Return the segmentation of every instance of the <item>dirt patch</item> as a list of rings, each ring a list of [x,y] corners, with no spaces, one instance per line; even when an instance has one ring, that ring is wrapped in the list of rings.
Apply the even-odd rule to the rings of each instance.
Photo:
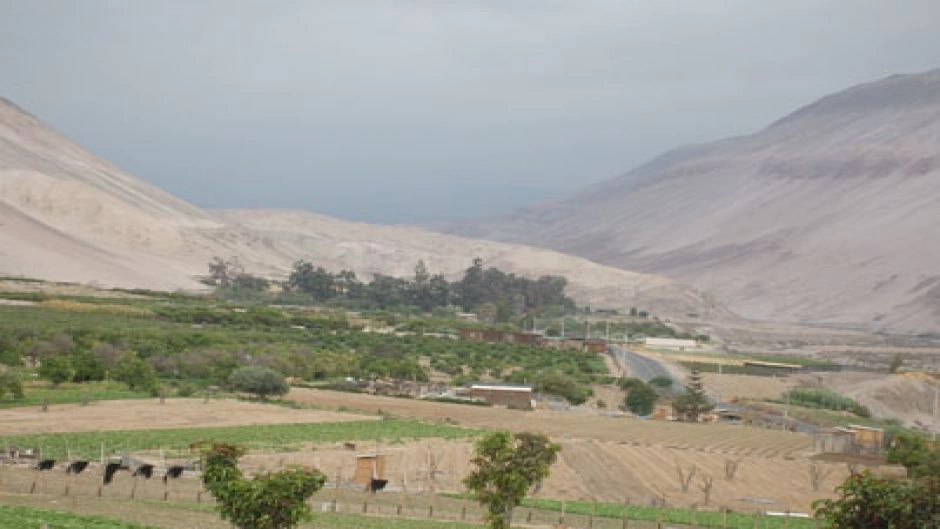
[[[373,420],[378,417],[368,415],[304,409],[294,409],[282,406],[226,399],[216,399],[205,402],[201,399],[167,399],[163,405],[156,399],[141,400],[97,401],[87,405],[71,404],[49,406],[49,412],[41,412],[38,407],[15,408],[0,410],[0,435],[90,431],[214,427],[248,425],[328,422]]]
[[[703,373],[702,378],[705,389],[711,393],[719,396],[723,402],[736,399],[755,400],[767,400],[778,399],[790,388],[798,385],[798,380],[794,378],[782,377],[769,377],[748,375]]]

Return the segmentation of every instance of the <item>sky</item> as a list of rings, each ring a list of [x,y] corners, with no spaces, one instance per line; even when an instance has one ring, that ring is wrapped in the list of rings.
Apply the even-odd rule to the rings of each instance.
[[[617,176],[670,148],[752,132],[828,93],[897,73],[911,73],[940,67],[940,0],[647,1],[615,0],[266,0],[248,1],[0,0],[0,96],[7,97],[97,154],[144,179],[204,208],[301,208],[354,220],[401,223],[493,215],[566,196],[589,184]]]

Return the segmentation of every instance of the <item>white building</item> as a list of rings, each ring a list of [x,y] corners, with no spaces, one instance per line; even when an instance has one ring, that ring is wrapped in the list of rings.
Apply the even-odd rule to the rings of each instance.
[[[656,349],[668,349],[682,351],[698,348],[696,340],[668,338],[654,338],[648,337],[644,339],[646,347]]]

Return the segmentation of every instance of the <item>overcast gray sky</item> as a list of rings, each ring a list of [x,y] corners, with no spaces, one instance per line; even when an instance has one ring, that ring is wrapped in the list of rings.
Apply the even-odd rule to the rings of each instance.
[[[100,155],[155,184],[204,207],[297,207],[354,219],[389,222],[490,214],[565,195],[584,185],[618,175],[662,151],[683,144],[748,133],[829,92],[888,75],[940,67],[940,0],[639,1],[617,0],[514,0],[104,1],[0,0],[0,95],[6,96]]]

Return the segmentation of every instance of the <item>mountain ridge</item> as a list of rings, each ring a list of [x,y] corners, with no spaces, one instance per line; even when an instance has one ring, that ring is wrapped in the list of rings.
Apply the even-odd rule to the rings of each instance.
[[[91,282],[106,286],[139,287],[169,290],[205,288],[198,279],[206,274],[210,258],[237,256],[248,271],[268,277],[286,277],[294,260],[305,258],[332,269],[348,268],[360,274],[410,275],[417,260],[424,259],[433,271],[455,277],[477,256],[509,272],[530,276],[553,274],[568,277],[572,295],[582,304],[623,310],[635,305],[662,315],[694,312],[721,318],[736,317],[701,292],[661,277],[602,266],[585,259],[538,248],[445,235],[416,228],[374,225],[345,221],[305,211],[289,210],[203,210],[151,185],[87,151],[13,103],[0,99],[0,270],[1,274],[77,282]]]
[[[503,217],[449,227],[450,232],[547,247],[613,266],[660,274],[703,289],[745,317],[791,322],[832,324],[905,333],[940,333],[940,292],[926,286],[938,273],[933,266],[940,261],[940,243],[930,244],[928,235],[940,225],[940,86],[940,68],[919,74],[893,76],[820,98],[752,134],[673,149],[628,172],[559,201],[517,211]]]

